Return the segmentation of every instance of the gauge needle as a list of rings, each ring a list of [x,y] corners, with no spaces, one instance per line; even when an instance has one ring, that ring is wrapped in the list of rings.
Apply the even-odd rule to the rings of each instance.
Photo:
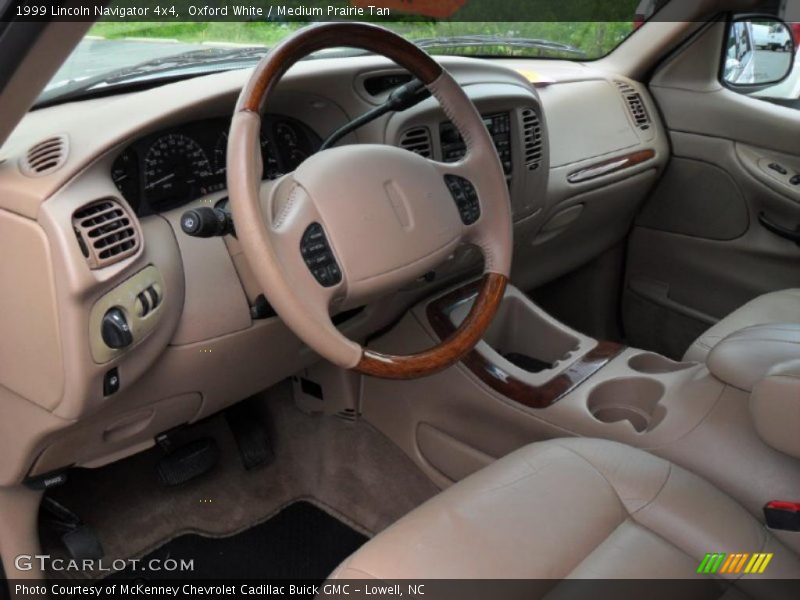
[[[176,174],[173,172],[153,182],[152,182],[145,186],[145,189],[149,189],[155,186],[166,182],[175,177]]]

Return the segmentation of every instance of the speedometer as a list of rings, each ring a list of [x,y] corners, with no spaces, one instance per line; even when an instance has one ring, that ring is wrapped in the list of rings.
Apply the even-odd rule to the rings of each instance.
[[[151,206],[158,208],[173,201],[183,202],[207,193],[205,186],[212,173],[211,165],[205,152],[195,140],[183,134],[171,133],[156,139],[148,149],[143,162],[144,170],[144,192]]]

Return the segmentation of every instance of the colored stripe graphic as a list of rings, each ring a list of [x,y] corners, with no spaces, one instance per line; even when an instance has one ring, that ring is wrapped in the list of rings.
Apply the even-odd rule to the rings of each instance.
[[[773,553],[756,553],[752,554],[746,553],[707,553],[699,565],[696,572],[703,574],[738,574],[742,573],[751,574],[763,574],[774,555]]]
[[[772,559],[774,553],[755,553],[745,569],[744,573],[759,574],[764,572],[767,566]]]
[[[697,570],[697,573],[702,573],[711,574],[716,573],[726,556],[726,553],[710,553],[705,555],[705,556]]]

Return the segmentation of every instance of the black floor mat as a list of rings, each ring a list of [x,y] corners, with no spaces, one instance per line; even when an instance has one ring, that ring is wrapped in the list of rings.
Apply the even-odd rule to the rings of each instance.
[[[167,543],[142,559],[142,568],[152,559],[194,560],[194,570],[185,572],[148,571],[147,573],[126,571],[111,577],[146,579],[282,579],[324,580],[340,563],[367,540],[365,536],[308,502],[299,501],[290,505],[269,520],[233,536],[222,538],[211,538],[193,534],[183,535]]]

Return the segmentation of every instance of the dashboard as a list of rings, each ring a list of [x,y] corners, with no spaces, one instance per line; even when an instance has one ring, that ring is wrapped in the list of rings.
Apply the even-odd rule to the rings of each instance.
[[[206,239],[189,236],[180,227],[185,209],[213,205],[225,197],[227,141],[232,111],[250,72],[235,69],[139,91],[49,107],[29,113],[0,151],[0,231],[14,251],[0,258],[0,265],[15,283],[0,299],[4,336],[0,343],[0,398],[24,426],[3,429],[4,446],[13,450],[0,469],[0,484],[59,469],[66,464],[98,465],[145,447],[158,433],[205,417],[314,363],[317,358],[268,307],[268,294],[253,277],[252,269],[235,236]],[[667,163],[668,141],[646,89],[638,83],[568,63],[532,62],[552,83],[532,85],[526,76],[495,61],[442,56],[441,61],[465,89],[491,133],[509,185],[515,241],[512,281],[521,289],[530,289],[585,264],[624,238],[636,208]],[[390,87],[407,75],[395,64],[376,56],[310,60],[293,65],[275,90],[262,121],[261,144],[265,180],[293,170],[335,130],[384,102]],[[342,140],[342,144],[391,144],[443,163],[459,161],[467,146],[433,97],[409,109],[374,120]],[[351,339],[363,341],[397,322],[415,302],[480,272],[481,254],[475,247],[462,246],[427,275],[337,321],[337,326]],[[121,349],[109,346],[103,335],[103,325],[116,306],[126,315],[132,341]],[[641,126],[632,107],[643,105],[652,122]],[[51,159],[35,172],[29,163],[43,152]],[[88,240],[100,260],[84,253]],[[367,223],[353,223],[355,234]],[[36,429],[35,449],[28,441]],[[343,316],[349,305],[335,308]]]
[[[230,120],[225,117],[195,121],[160,131],[141,138],[125,148],[112,164],[111,177],[116,187],[139,217],[159,213],[182,206],[198,198],[226,189],[226,160]],[[264,115],[260,139],[264,179],[273,179],[293,170],[304,160],[319,149],[321,139],[309,126],[294,118],[278,115]]]

